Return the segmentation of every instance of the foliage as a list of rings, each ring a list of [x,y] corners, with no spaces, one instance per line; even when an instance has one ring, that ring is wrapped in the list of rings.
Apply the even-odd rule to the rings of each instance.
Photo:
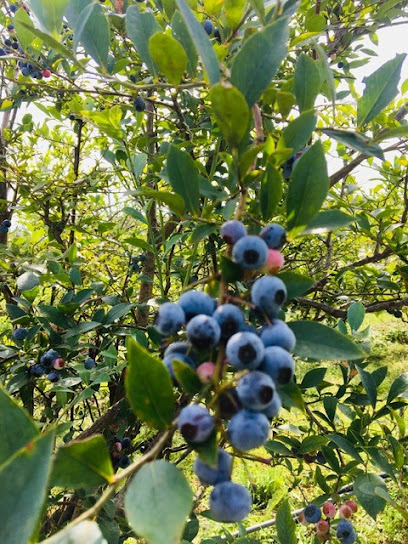
[[[319,505],[329,498],[338,501],[341,487],[356,481],[355,496],[373,519],[389,504],[406,520],[406,423],[407,373],[397,377],[385,366],[373,370],[367,359],[370,332],[365,315],[386,310],[398,319],[406,318],[408,266],[406,225],[408,200],[406,104],[398,92],[405,54],[395,56],[367,78],[361,97],[356,90],[353,71],[376,54],[367,43],[377,44],[377,31],[407,18],[406,4],[394,0],[346,2],[168,0],[156,1],[31,0],[1,7],[0,17],[3,33],[0,162],[0,288],[2,293],[0,423],[1,430],[2,542],[124,542],[133,532],[159,543],[168,534],[177,542],[198,542],[207,521],[198,497],[193,506],[191,486],[179,468],[192,451],[173,428],[180,405],[202,398],[211,404],[212,387],[202,387],[186,365],[176,363],[176,388],[159,360],[166,343],[154,328],[152,318],[160,303],[175,299],[190,286],[202,286],[212,297],[225,294],[244,299],[254,280],[231,260],[218,230],[225,220],[240,218],[253,235],[271,220],[284,224],[288,231],[285,268],[280,274],[288,289],[288,301],[282,314],[298,337],[296,356],[311,368],[281,391],[285,415],[274,421],[271,438],[263,449],[247,455],[234,451],[234,465],[264,464],[284,470],[287,493],[294,494],[300,489]],[[296,505],[281,495],[269,501],[277,513],[277,538],[281,544],[299,539],[302,529],[292,523],[289,508]],[[50,348],[58,351],[57,381],[33,376],[32,368]],[[392,499],[378,471],[400,486]],[[358,165],[370,166],[373,179],[363,184]],[[217,30],[208,36],[202,25],[209,18]],[[256,328],[262,324],[257,313],[245,314]],[[334,174],[330,157],[341,159],[342,165]],[[134,99],[142,98],[146,110],[136,112]],[[18,340],[11,332],[25,327],[27,335]],[[213,445],[199,454],[209,460],[215,450]],[[83,367],[89,356],[97,362],[94,368]],[[251,542],[240,525],[240,542]],[[129,446],[116,445],[126,436],[132,440]],[[380,386],[392,376],[392,383],[386,392]],[[220,541],[208,533],[202,542]],[[126,491],[119,488],[134,473]]]

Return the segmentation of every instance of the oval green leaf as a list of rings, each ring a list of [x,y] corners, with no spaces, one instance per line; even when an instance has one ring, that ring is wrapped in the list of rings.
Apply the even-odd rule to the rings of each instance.
[[[296,100],[297,103],[301,112],[313,108],[316,98],[319,93],[322,81],[320,71],[315,60],[308,55],[302,53],[299,57],[296,64],[294,80],[294,85]]]
[[[317,360],[348,360],[361,359],[366,355],[356,344],[346,337],[333,329],[320,323],[311,321],[293,321],[287,323],[296,336],[296,342],[295,353],[301,358],[309,358]]]
[[[132,338],[128,336],[126,340],[127,356],[128,365],[125,380],[126,395],[132,409],[139,418],[149,425],[159,429],[163,429],[169,426],[173,420],[175,408],[175,402],[173,388],[169,374],[164,364],[158,359],[154,357],[145,349],[141,346]]]
[[[43,544],[77,544],[81,542],[88,544],[108,544],[108,543],[103,536],[101,531],[97,523],[93,521],[84,521],[73,527],[69,526],[65,529],[57,533],[50,538],[40,543]]]
[[[159,460],[145,465],[138,472],[130,483],[125,496],[125,508],[126,516],[131,526],[137,535],[146,538],[150,544],[175,544],[180,542],[186,520],[193,506],[193,494],[182,472],[175,466],[163,460]]]
[[[172,85],[179,85],[187,66],[187,55],[181,44],[173,37],[163,32],[157,32],[149,39],[149,51],[153,60],[157,65],[160,71]]]
[[[179,149],[175,146],[171,144],[167,158],[167,172],[169,180],[175,192],[181,196],[184,200],[187,210],[197,212],[199,208],[199,176],[193,160],[189,154]]]
[[[250,117],[250,113],[245,99],[241,92],[235,87],[228,87],[222,84],[217,84],[211,88],[209,95],[211,102],[213,114],[224,136],[229,144],[234,147],[238,145],[248,131],[248,125]]]
[[[148,11],[141,13],[136,6],[130,6],[126,12],[126,30],[129,37],[133,43],[141,59],[146,65],[149,70],[152,74],[157,74],[157,69],[151,57],[148,45],[150,37],[157,32],[161,31],[161,27],[157,22],[153,14]]]

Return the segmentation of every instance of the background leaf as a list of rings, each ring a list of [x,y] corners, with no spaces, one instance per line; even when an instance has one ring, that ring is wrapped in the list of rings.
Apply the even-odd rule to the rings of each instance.
[[[357,126],[359,127],[366,124],[378,115],[391,101],[397,95],[398,91],[397,87],[400,77],[401,68],[407,54],[397,54],[395,58],[387,62],[372,74],[365,79],[366,86],[363,95],[359,100],[357,106]]]
[[[311,234],[315,234],[332,231],[349,225],[357,221],[357,218],[347,214],[339,210],[334,209],[332,210],[325,210],[317,214],[310,222],[306,228],[302,231],[301,235]]]
[[[372,139],[365,135],[357,132],[329,128],[325,129],[321,129],[322,132],[347,146],[368,156],[373,156],[384,160],[384,155],[383,151],[379,145],[371,143]]]
[[[382,478],[381,478],[375,474],[364,474],[356,479],[354,483],[353,490],[356,496],[358,502],[374,520],[376,519],[378,514],[385,508],[386,501],[375,492],[375,488],[383,488],[386,492],[386,486]]]
[[[54,35],[54,38],[58,36],[62,21],[62,18],[70,0],[30,0],[30,7],[43,29]]]
[[[187,56],[182,46],[175,38],[163,32],[157,32],[149,39],[149,51],[152,58],[158,67],[160,71],[170,83],[177,85],[179,84],[186,69],[187,65]]]
[[[103,536],[97,523],[93,521],[83,521],[73,527],[68,527],[52,536],[52,537],[41,542],[41,544],[77,544],[81,542],[88,544],[108,544],[108,543]]]
[[[295,334],[296,340],[295,354],[302,358],[310,358],[318,360],[346,360],[361,359],[365,355],[359,347],[350,340],[333,329],[318,322],[298,321],[292,321],[287,323]]]
[[[303,113],[298,117],[289,123],[287,127],[283,131],[281,137],[278,142],[277,149],[284,148],[292,148],[292,155],[294,155],[301,150],[309,140],[316,126],[317,119],[313,111],[309,111]]]
[[[197,170],[193,160],[189,154],[180,150],[175,146],[171,144],[167,158],[167,171],[170,182],[175,192],[183,198],[186,205],[186,210],[197,212],[199,208],[199,178]]]
[[[179,543],[187,517],[193,507],[193,494],[182,472],[175,466],[163,460],[158,460],[143,466],[130,482],[125,497],[125,508],[126,516],[131,526],[137,535],[145,537],[152,544],[162,544]]]
[[[261,184],[260,198],[260,202],[262,217],[265,221],[267,221],[272,218],[275,211],[282,197],[283,191],[283,178],[280,172],[271,165],[267,165]]]
[[[316,62],[308,55],[302,53],[299,57],[296,64],[294,79],[294,83],[296,102],[298,105],[301,112],[313,108],[316,98],[319,93],[322,80],[320,72]]]
[[[297,544],[296,529],[296,524],[292,517],[290,509],[288,500],[285,500],[279,508],[276,515],[276,525],[278,540],[280,544]]]
[[[248,131],[248,126],[250,115],[245,99],[238,89],[234,87],[228,87],[221,84],[217,84],[212,87],[209,94],[213,113],[220,128],[225,138],[231,146],[237,146]]]
[[[153,14],[148,11],[141,13],[136,6],[133,5],[128,8],[126,12],[126,28],[128,36],[132,41],[136,49],[142,60],[146,65],[152,74],[157,74],[157,69],[151,57],[148,45],[151,36],[157,32],[161,32],[161,27],[157,22]]]

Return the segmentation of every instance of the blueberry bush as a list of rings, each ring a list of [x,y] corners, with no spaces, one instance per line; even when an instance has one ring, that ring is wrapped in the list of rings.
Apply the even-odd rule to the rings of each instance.
[[[365,78],[362,92],[356,86],[356,70],[375,57],[379,30],[407,23],[407,3],[393,0],[300,1],[224,0],[35,0],[1,4],[0,255],[1,318],[0,323],[0,541],[8,544],[47,543],[122,544],[126,542],[217,544],[224,542],[259,544],[250,513],[264,505],[264,518],[273,518],[263,543],[366,542],[360,512],[376,520],[387,507],[394,509],[401,523],[408,524],[406,404],[408,396],[408,373],[397,376],[388,366],[371,367],[369,313],[406,321],[408,266],[407,102],[408,83],[400,80],[405,54],[398,54]],[[281,474],[280,484],[265,491],[254,484],[253,472],[259,465],[271,480]]]

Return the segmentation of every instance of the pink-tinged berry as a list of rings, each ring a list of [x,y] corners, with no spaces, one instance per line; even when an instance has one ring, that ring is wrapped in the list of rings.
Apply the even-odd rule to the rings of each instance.
[[[325,520],[320,520],[316,525],[316,529],[318,533],[322,534],[326,534],[329,532],[330,528],[330,527],[329,523]]]
[[[352,500],[347,500],[345,504],[351,509],[352,513],[356,513],[358,509],[358,506],[356,502]]]
[[[56,358],[53,363],[53,367],[57,370],[62,370],[60,369],[64,368],[65,362],[63,358]]]
[[[316,538],[321,542],[325,542],[329,540],[330,539],[330,535],[329,533],[323,534],[325,533],[316,533]]]
[[[333,503],[329,502],[326,502],[323,506],[323,511],[324,515],[328,518],[334,518],[334,517],[336,513],[336,508]]]
[[[211,383],[212,379],[215,369],[216,368],[214,363],[210,362],[205,362],[200,365],[199,366],[196,371],[199,377],[201,382],[205,384]]]
[[[267,260],[264,266],[265,273],[273,274],[277,272],[283,267],[284,261],[284,256],[279,250],[269,249],[268,254]]]
[[[45,70],[42,70],[42,74],[44,78],[49,78],[51,75],[51,71],[47,69],[43,69]]]
[[[122,446],[121,442],[115,442],[114,446],[114,450],[117,452],[121,452],[122,450]]]
[[[351,517],[353,513],[350,507],[346,504],[342,504],[339,508],[339,516],[344,519],[347,519]]]
[[[122,453],[117,451],[114,451],[112,454],[112,456],[114,459],[118,459],[122,457]]]

